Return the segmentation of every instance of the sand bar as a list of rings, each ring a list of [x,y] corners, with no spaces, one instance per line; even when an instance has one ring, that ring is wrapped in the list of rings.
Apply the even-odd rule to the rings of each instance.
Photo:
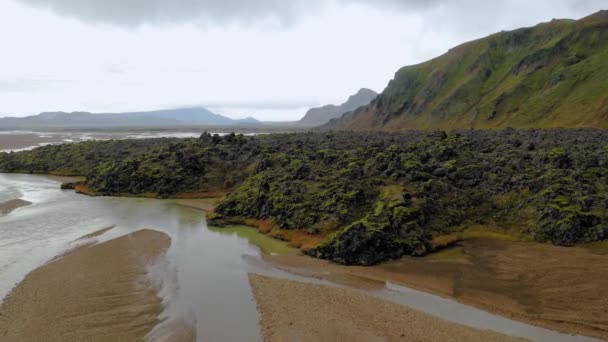
[[[471,341],[522,341],[524,340],[493,332],[478,330],[442,320],[421,312],[409,309],[403,306],[370,296],[355,290],[325,286],[250,274],[249,278],[261,317],[262,333],[265,341],[362,341]]]
[[[476,240],[462,243],[462,258],[455,259],[413,258],[409,257],[371,267],[347,267],[320,260],[297,255],[265,256],[266,260],[281,268],[293,273],[320,278],[358,288],[382,287],[385,281],[403,285],[423,291],[455,299],[459,302],[523,322],[566,333],[584,335],[608,340],[608,263],[608,255],[596,253],[580,247],[567,248],[545,244],[487,240]]]
[[[79,248],[32,271],[5,299],[0,308],[0,340],[5,341],[141,341],[148,332],[158,323],[158,316],[162,309],[161,302],[146,276],[146,267],[165,252],[170,244],[170,239],[166,234],[151,230],[141,230],[134,233],[96,245]]]
[[[20,199],[14,199],[3,202],[0,203],[0,215],[6,215],[18,208],[32,204],[31,203],[31,202]]]

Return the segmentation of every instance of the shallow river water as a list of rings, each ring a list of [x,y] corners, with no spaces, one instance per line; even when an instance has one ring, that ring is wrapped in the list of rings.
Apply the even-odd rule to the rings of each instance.
[[[82,236],[110,226],[115,227],[98,237],[99,241],[105,241],[144,228],[148,228],[166,232],[173,240],[164,261],[150,268],[152,279],[163,288],[160,293],[165,305],[163,316],[194,324],[198,341],[253,341],[260,340],[259,317],[246,274],[251,272],[335,286],[340,285],[283,272],[264,262],[260,253],[286,252],[287,247],[267,237],[249,230],[227,230],[209,229],[201,212],[181,205],[171,200],[163,200],[84,196],[60,189],[57,181],[44,176],[12,174],[0,174],[0,202],[20,198],[33,203],[0,218],[0,301],[29,272],[70,247],[70,242]],[[478,328],[493,330],[538,341],[595,341],[589,338],[562,334],[511,320],[460,304],[454,301],[393,284],[386,284],[381,290],[367,291],[372,295],[409,306],[447,320]]]

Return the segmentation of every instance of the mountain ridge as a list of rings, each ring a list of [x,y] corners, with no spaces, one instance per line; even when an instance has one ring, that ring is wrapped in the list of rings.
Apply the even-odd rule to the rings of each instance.
[[[70,112],[42,112],[38,114],[25,117],[8,117],[0,118],[0,129],[47,128],[106,128],[130,126],[145,127],[154,127],[171,125],[175,126],[198,125],[231,125],[259,123],[256,119],[250,117],[243,119],[233,119],[214,113],[203,107],[188,107],[182,108],[135,112],[111,113],[93,113],[80,111]]]
[[[460,129],[540,128],[608,127],[608,62],[608,11],[603,10],[578,20],[557,19],[530,27],[500,32],[453,47],[444,54],[426,62],[401,68],[382,93],[367,106],[345,114],[321,127],[323,129],[401,131],[407,130]]]

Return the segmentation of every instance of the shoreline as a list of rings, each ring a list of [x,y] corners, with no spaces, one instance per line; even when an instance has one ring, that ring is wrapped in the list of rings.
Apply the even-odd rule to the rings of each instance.
[[[9,293],[0,306],[0,336],[9,340],[127,340],[141,341],[159,321],[159,315],[162,310],[162,304],[155,288],[147,276],[147,267],[166,252],[170,244],[170,239],[165,233],[145,229],[95,245],[85,245],[70,251],[33,270]]]

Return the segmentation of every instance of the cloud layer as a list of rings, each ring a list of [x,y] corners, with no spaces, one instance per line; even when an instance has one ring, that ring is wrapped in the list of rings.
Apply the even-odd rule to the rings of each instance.
[[[269,24],[274,27],[288,27],[306,17],[311,17],[332,6],[340,8],[356,5],[409,15],[413,14],[433,12],[438,15],[432,16],[435,21],[429,24],[440,26],[450,25],[456,29],[472,25],[481,28],[489,27],[498,22],[505,16],[520,16],[523,21],[527,17],[546,11],[550,12],[560,8],[578,14],[596,10],[607,5],[605,0],[495,0],[491,1],[479,0],[253,0],[81,0],[16,0],[21,3],[29,6],[49,9],[60,15],[75,18],[85,23],[102,24],[124,27],[138,27],[143,25],[192,24],[203,26],[213,26],[219,24],[231,24],[246,25]],[[539,11],[534,14],[529,11]]]
[[[381,8],[405,10],[417,10],[434,7],[450,1],[442,0],[310,0],[182,0],[178,1],[168,0],[17,0],[27,5],[38,7],[48,8],[61,15],[73,17],[86,22],[101,23],[123,26],[138,26],[144,24],[167,24],[187,22],[194,22],[202,24],[211,24],[221,22],[243,23],[248,24],[268,20],[281,24],[290,24],[304,16],[313,14],[327,6],[346,6],[354,4],[370,5]]]

